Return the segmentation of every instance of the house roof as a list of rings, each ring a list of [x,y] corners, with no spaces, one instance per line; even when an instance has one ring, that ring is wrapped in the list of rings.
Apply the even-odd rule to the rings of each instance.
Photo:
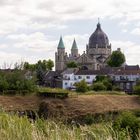
[[[70,74],[74,73],[79,69],[75,68],[69,68],[65,70],[61,73],[62,75],[66,74]]]
[[[140,70],[139,65],[125,65],[125,68],[123,69],[128,70]]]
[[[45,80],[51,80],[55,78],[55,77],[59,77],[61,75],[56,71],[48,71],[45,75]]]
[[[107,73],[105,71],[101,70],[80,70],[76,72],[75,75],[106,75]]]
[[[112,74],[117,75],[140,75],[140,70],[122,70],[118,71],[116,71]]]

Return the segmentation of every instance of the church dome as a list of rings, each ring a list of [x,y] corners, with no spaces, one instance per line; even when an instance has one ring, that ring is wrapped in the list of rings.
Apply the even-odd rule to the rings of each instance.
[[[99,24],[98,22],[97,27],[94,33],[90,36],[89,41],[89,48],[93,48],[98,47],[100,48],[104,47],[109,46],[109,40],[106,34],[102,31],[100,23]]]

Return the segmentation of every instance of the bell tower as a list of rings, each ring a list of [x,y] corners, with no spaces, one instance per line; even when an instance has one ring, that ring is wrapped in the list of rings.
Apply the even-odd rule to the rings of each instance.
[[[55,67],[56,71],[60,71],[64,70],[65,66],[66,59],[67,55],[65,52],[65,48],[62,37],[60,37],[59,43],[57,48],[57,52],[55,54]]]

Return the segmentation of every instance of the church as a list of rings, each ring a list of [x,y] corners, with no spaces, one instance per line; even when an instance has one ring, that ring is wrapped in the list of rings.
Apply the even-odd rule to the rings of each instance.
[[[78,47],[75,39],[74,39],[71,50],[71,54],[68,55],[66,51],[65,53],[65,48],[62,37],[61,37],[57,48],[57,52],[55,54],[55,67],[56,71],[62,71],[66,69],[67,69],[67,64],[70,62],[75,62],[81,69],[92,70],[99,70],[103,68],[107,65],[107,61],[109,57],[111,54],[111,45],[109,42],[108,36],[105,34],[101,27],[101,24],[98,22],[96,29],[92,35],[90,36],[89,41],[85,48],[85,51],[80,55],[78,51]]]

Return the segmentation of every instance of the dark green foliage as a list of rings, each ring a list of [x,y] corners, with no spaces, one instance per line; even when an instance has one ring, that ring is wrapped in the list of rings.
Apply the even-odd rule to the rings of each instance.
[[[90,125],[94,123],[95,121],[93,115],[89,114],[87,114],[84,118],[84,120],[83,120],[85,124]]]
[[[14,92],[15,90],[15,92],[18,91],[19,93],[26,90],[26,91],[31,92],[29,91],[34,91],[36,88],[35,83],[33,79],[27,79],[25,76],[23,71],[19,70],[14,70],[16,71],[5,72],[1,72],[0,75],[0,91],[6,93],[8,93],[10,91]]]
[[[108,61],[107,62],[108,65],[112,67],[119,67],[125,62],[125,58],[124,54],[120,51],[116,50],[118,51],[113,51]]]
[[[134,93],[138,95],[140,95],[140,86],[134,86]]]
[[[140,121],[133,113],[129,112],[124,112],[114,121],[113,125],[114,129],[118,130],[119,131],[126,130],[127,128],[129,132],[132,139],[134,140],[138,139],[136,138],[138,134],[138,130],[140,129]]]
[[[97,76],[96,77],[96,81],[93,83],[92,88],[92,89],[96,91],[105,90],[110,90],[108,91],[112,90],[112,83],[111,79],[107,76],[101,75]]]
[[[50,58],[47,62],[47,68],[48,70],[52,70],[53,66],[54,68],[54,63]]]
[[[36,64],[30,64],[27,62],[25,62],[23,68],[25,70],[35,71],[36,69]]]
[[[35,71],[36,73],[37,83],[40,85],[44,85],[44,76],[46,72],[46,71],[51,70],[52,70],[53,66],[54,68],[54,63],[50,58],[48,61],[44,60],[43,61],[39,60],[36,64],[30,64],[27,62],[24,63],[24,70],[26,70]]]
[[[106,86],[101,82],[97,82],[93,84],[92,87],[93,90],[98,91],[106,90]]]
[[[112,89],[115,91],[121,91],[120,87],[116,85],[113,85]]]
[[[140,95],[140,81],[137,81],[136,85],[134,87],[134,93],[138,95]]]
[[[44,60],[43,61],[39,60],[36,64],[30,64],[27,62],[24,63],[23,68],[25,70],[27,70],[36,71],[38,68],[39,67],[43,68],[41,69],[45,71],[48,70],[52,70],[53,66],[54,68],[54,63],[50,58],[48,61]]]
[[[39,85],[43,85],[44,84],[44,80],[45,72],[42,68],[41,66],[38,66],[37,71],[36,69],[37,82]]]
[[[104,80],[103,82],[104,86],[105,84],[106,90],[111,91],[112,89],[112,83],[110,81],[106,80]]]
[[[76,62],[72,61],[68,63],[67,62],[67,67],[70,68],[76,68],[78,66]]]
[[[96,76],[96,82],[103,82],[104,80],[108,80],[108,77],[103,75],[100,75]]]
[[[80,82],[75,84],[76,88],[76,91],[79,92],[84,92],[88,91],[88,86],[86,82],[84,81],[86,80],[84,80],[80,81]]]

